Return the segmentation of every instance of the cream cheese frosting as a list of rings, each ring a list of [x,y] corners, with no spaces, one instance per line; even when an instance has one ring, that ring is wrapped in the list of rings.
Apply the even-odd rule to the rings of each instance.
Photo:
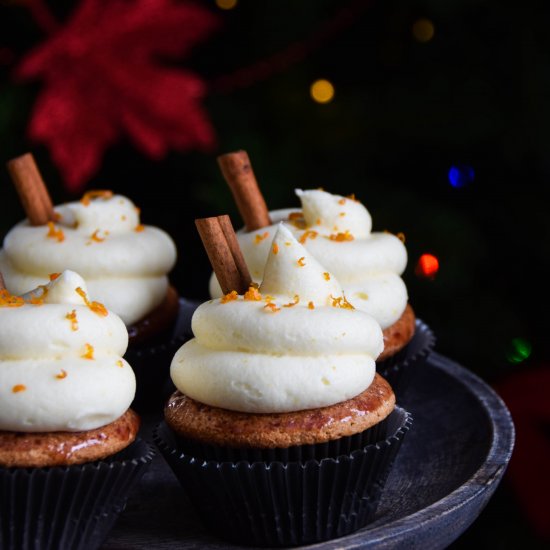
[[[9,231],[4,240],[4,246],[0,253],[0,270],[3,274],[7,289],[14,294],[20,295],[48,281],[49,274],[67,269],[77,272],[86,280],[92,296],[118,315],[128,325],[140,320],[164,300],[169,285],[167,275],[176,262],[176,247],[169,235],[160,229],[152,226],[140,224],[139,211],[128,198],[107,192],[90,197],[85,195],[82,200],[59,205],[54,209],[59,220],[46,226],[31,226],[27,220],[22,221]]]
[[[0,430],[24,432],[79,431],[94,429],[113,422],[127,410],[134,397],[136,384],[133,370],[123,357],[128,344],[128,331],[119,317],[88,297],[86,283],[77,273],[67,270],[50,282],[20,297],[9,294],[6,290],[0,292]]]
[[[302,209],[283,209],[269,212],[273,225],[250,232],[240,230],[237,235],[244,257],[254,281],[261,281],[266,260],[269,254],[269,245],[279,222],[284,221],[299,241],[303,243],[309,252],[327,268],[340,282],[349,300],[358,308],[373,316],[385,330],[399,319],[405,309],[408,299],[407,289],[401,277],[407,263],[407,253],[403,242],[396,236],[387,232],[372,232],[372,218],[364,205],[354,199],[317,190],[299,190],[295,192],[302,202]],[[213,273],[209,285],[211,297],[219,297],[222,291]]]
[[[381,328],[371,316],[354,308],[347,300],[337,279],[300,244],[284,224],[280,224],[271,240],[262,282],[258,290],[254,286],[243,296],[237,296],[236,292],[200,305],[192,317],[192,327],[195,337],[182,346],[175,355],[171,365],[171,377],[176,387],[183,393],[198,401],[221,408],[254,413],[288,412],[331,405],[352,398],[366,389],[374,379],[376,358],[384,348]]]

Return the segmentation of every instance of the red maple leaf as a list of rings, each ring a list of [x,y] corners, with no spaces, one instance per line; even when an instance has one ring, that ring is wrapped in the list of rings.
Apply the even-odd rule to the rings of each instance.
[[[106,149],[126,133],[138,149],[158,160],[170,149],[185,151],[192,149],[207,150],[215,144],[214,131],[201,104],[206,90],[204,82],[196,75],[179,67],[168,65],[165,61],[179,59],[187,54],[195,43],[207,37],[217,26],[217,20],[209,11],[190,3],[178,3],[173,0],[83,0],[66,23],[50,38],[27,55],[17,69],[16,76],[21,79],[42,78],[45,84],[36,101],[29,126],[29,137],[48,146],[52,156],[71,190],[78,191],[98,169]]]

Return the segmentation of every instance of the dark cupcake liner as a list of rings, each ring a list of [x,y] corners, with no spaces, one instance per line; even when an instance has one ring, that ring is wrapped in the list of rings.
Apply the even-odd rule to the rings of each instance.
[[[181,438],[177,437],[163,421],[154,430],[154,441],[178,479],[206,528],[222,538],[239,544],[268,547],[301,545],[342,537],[359,529],[373,520],[390,469],[403,440],[412,423],[412,416],[402,408],[396,407],[382,427],[384,437],[377,440],[378,429],[367,431],[363,438],[346,438],[332,444],[333,457],[309,458],[311,451],[298,448],[285,451],[275,460],[257,460],[257,450],[248,451],[248,459],[214,460],[206,457],[210,451],[204,447],[195,448],[205,456],[194,456],[181,451]],[[222,449],[219,456],[233,456]],[[351,450],[352,439],[359,446]],[[247,451],[235,451],[246,457]]]
[[[408,344],[401,350],[394,355],[382,361],[376,361],[376,368],[377,372],[386,379],[393,389],[398,401],[405,393],[419,366],[423,364],[435,347],[436,338],[430,327],[421,320],[416,319],[416,324],[414,336]]]
[[[104,460],[74,466],[43,468],[0,468],[0,549],[5,550],[95,550],[102,544],[126,503],[127,496],[149,466],[155,453],[151,444],[141,440],[137,440],[126,449]]]
[[[174,390],[169,374],[171,362],[175,353],[186,341],[193,337],[191,326],[191,317],[198,304],[180,297],[178,315],[171,329],[164,334],[152,344],[130,345],[124,357],[133,368],[136,378],[136,392],[131,408],[141,414],[149,412],[162,411],[164,406],[165,402]]]

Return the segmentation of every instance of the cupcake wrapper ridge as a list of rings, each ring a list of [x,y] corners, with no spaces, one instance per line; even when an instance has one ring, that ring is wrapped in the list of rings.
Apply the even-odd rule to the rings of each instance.
[[[312,450],[306,447],[324,447],[315,445],[281,451],[276,460],[258,460],[258,451],[251,451],[241,450],[229,460],[220,457],[230,457],[227,450],[218,450],[220,459],[216,460],[207,455],[193,456],[182,451],[177,438],[164,422],[154,430],[154,440],[186,492],[206,527],[222,538],[239,544],[262,546],[293,546],[323,541],[344,536],[368,524],[374,517],[388,474],[405,435],[412,425],[412,416],[402,408],[396,407],[381,430],[387,431],[383,439],[377,439],[377,430],[360,438],[342,438],[340,445],[334,441],[330,450],[333,457],[311,458]],[[359,445],[352,451],[352,443]]]
[[[151,463],[155,452],[150,444],[138,439],[128,447],[115,455],[101,461],[65,467],[37,468],[0,468],[0,547],[4,550],[95,550],[102,544],[125,505],[128,494],[145,472]]]
[[[435,335],[430,327],[421,320],[415,319],[416,326],[414,335],[410,342],[401,350],[394,355],[382,361],[376,362],[376,369],[378,373],[386,379],[394,391],[398,400],[403,396],[410,384],[414,376],[417,367],[421,366],[426,360],[435,347],[436,340]]]

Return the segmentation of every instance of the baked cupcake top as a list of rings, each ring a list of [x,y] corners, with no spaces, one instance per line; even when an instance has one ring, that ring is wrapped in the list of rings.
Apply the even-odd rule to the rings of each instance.
[[[319,190],[295,190],[302,203],[302,210],[290,209],[277,210],[269,212],[273,225],[250,232],[238,231],[238,240],[252,277],[257,283],[262,279],[264,266],[270,250],[270,242],[279,222],[284,221],[301,244],[336,277],[342,286],[348,299],[358,308],[373,316],[384,329],[396,322],[404,312],[408,299],[407,289],[400,275],[404,272],[407,262],[407,252],[402,240],[389,232],[372,232],[372,219],[365,206],[353,198],[332,194]],[[213,274],[210,281],[211,296],[221,296],[221,290]]]
[[[118,315],[128,325],[141,319],[161,303],[166,295],[168,284],[167,275],[176,262],[176,247],[169,235],[160,229],[140,223],[139,209],[126,197],[107,191],[97,191],[86,194],[81,200],[60,205],[54,208],[57,221],[44,226],[33,226],[25,219],[9,231],[4,240],[4,247],[0,252],[0,268],[9,292],[19,295],[47,282],[49,273],[70,269],[76,271],[86,280],[92,296]]]
[[[382,330],[371,316],[355,308],[347,299],[334,275],[321,265],[296,239],[285,225],[280,224],[271,242],[261,286],[250,288],[243,296],[233,292],[200,305],[191,319],[194,338],[182,346],[172,361],[171,376],[178,390],[195,400],[216,407],[243,412],[260,413],[288,412],[327,406],[349,399],[364,391],[372,382],[375,372],[375,360],[383,348]]]
[[[128,335],[125,325],[119,317],[88,297],[86,284],[80,275],[68,270],[58,275],[52,275],[52,281],[20,297],[11,294],[5,290],[0,290],[0,430],[23,432],[78,431],[90,430],[109,424],[124,414],[132,402],[135,392],[135,379],[132,367],[122,358],[128,345]]]

